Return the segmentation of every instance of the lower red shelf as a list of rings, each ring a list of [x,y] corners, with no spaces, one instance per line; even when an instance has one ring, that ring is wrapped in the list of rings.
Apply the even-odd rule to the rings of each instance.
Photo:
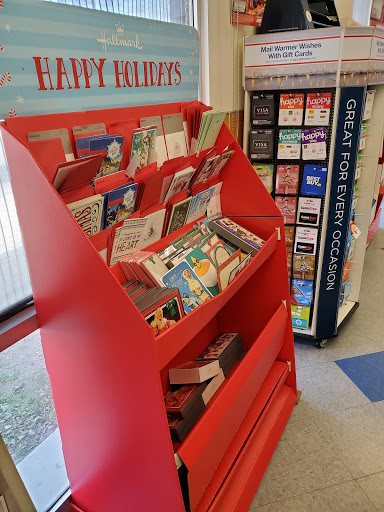
[[[203,415],[183,443],[178,451],[181,458],[188,469],[189,490],[192,510],[196,508],[222,459],[250,408],[277,356],[285,340],[286,327],[288,314],[282,303],[264,329],[248,351],[246,355],[209,405]],[[234,453],[232,462],[238,454]]]

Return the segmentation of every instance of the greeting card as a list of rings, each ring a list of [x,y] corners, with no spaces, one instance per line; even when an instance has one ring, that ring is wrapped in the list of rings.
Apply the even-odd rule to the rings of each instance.
[[[127,184],[106,194],[105,195],[105,216],[104,229],[108,228],[126,218],[134,212],[134,210],[137,192],[137,184]]]
[[[120,171],[122,156],[122,149],[124,141],[124,137],[116,136],[105,136],[107,137],[94,138],[89,141],[89,146],[90,154],[103,153],[105,157],[95,178],[105,176]]]

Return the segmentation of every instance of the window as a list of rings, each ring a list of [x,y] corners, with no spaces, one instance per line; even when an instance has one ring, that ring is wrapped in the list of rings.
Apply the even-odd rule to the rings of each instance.
[[[32,295],[31,286],[25,254],[12,191],[11,184],[5,157],[4,149],[0,134],[0,317],[10,315],[15,312],[15,305],[19,310],[23,303],[29,303],[32,299]]]
[[[82,7],[109,12],[117,14],[121,14],[149,19],[188,25],[193,25],[193,15],[192,0],[45,0],[52,2]]]

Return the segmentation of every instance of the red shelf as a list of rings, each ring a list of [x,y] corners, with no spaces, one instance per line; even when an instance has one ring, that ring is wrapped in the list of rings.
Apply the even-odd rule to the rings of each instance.
[[[158,365],[159,370],[163,369],[201,330],[223,307],[241,288],[248,280],[274,252],[277,247],[278,238],[276,230],[266,241],[263,247],[256,255],[247,266],[223,292],[209,300],[187,315],[168,330],[155,339],[155,348]]]
[[[226,451],[203,495],[196,508],[196,512],[204,512],[208,509],[225,479],[231,470],[235,461],[240,455],[248,439],[250,433],[254,428],[261,415],[265,408],[279,392],[286,380],[289,371],[289,367],[287,363],[275,361],[273,364],[247,414],[236,433],[230,445]],[[260,482],[266,466],[265,464],[259,468],[261,476],[259,482],[253,473],[253,484],[254,488],[253,497]]]
[[[240,425],[247,413],[249,408],[274,362],[284,342],[288,315],[285,307],[282,303],[260,335],[255,341],[229,379],[224,382],[219,391],[209,404],[203,415],[180,447],[178,452],[189,471],[189,483],[192,511],[195,508]]]

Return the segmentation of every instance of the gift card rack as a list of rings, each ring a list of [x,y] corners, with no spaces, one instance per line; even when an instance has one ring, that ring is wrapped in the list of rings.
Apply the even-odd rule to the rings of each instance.
[[[31,153],[27,140],[28,132],[66,127],[71,135],[73,126],[104,121],[107,127],[115,121],[180,112],[180,103],[13,118],[7,119],[1,126],[27,256],[47,367],[50,377],[73,499],[72,511],[95,512],[134,510],[193,511],[247,511],[296,401],[295,371],[283,222],[276,206],[228,129],[223,126],[216,144],[223,147],[233,141],[235,154],[222,172],[221,204],[223,213],[266,240],[266,244],[245,269],[222,293],[208,301],[155,339],[150,328],[121,286],[125,279],[118,265],[109,268],[99,254],[92,238],[87,238],[48,179],[47,165],[56,165],[59,158],[54,150],[44,162]],[[232,370],[188,436],[177,450],[186,470],[189,490],[183,499],[163,402],[163,394],[168,388],[167,369],[196,357],[219,332],[242,332],[246,355]],[[167,245],[168,239],[164,238],[151,248],[158,250]],[[172,235],[181,235],[188,225]]]

